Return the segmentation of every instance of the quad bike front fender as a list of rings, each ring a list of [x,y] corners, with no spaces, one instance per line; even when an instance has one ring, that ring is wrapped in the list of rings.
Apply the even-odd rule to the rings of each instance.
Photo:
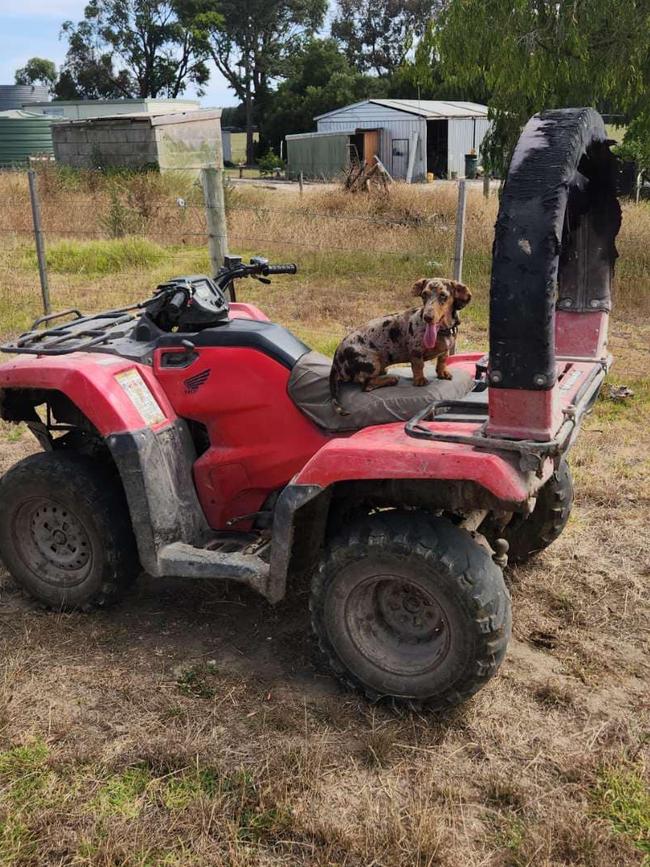
[[[0,366],[0,394],[6,390],[38,392],[56,391],[66,396],[102,436],[145,428],[160,429],[177,420],[174,411],[150,369],[127,360],[108,355],[72,353],[60,356],[20,356]],[[141,379],[145,387],[139,385]]]
[[[94,431],[103,439],[120,476],[125,492],[142,567],[152,575],[168,574],[169,568],[162,559],[165,547],[174,542],[200,546],[209,528],[197,498],[192,476],[192,466],[197,456],[185,421],[178,418],[149,368],[124,359],[98,354],[68,354],[60,357],[22,357],[0,366],[0,417],[16,422],[25,420],[45,448],[56,446],[34,408],[46,402],[52,403],[56,415],[63,396],[66,421],[72,409],[72,423]]]

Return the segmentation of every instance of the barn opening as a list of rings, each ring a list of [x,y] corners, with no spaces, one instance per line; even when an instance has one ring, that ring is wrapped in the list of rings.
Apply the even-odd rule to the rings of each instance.
[[[379,156],[379,129],[362,129],[349,136],[349,141],[350,159],[351,163],[364,163],[371,165],[375,158]]]
[[[447,177],[448,169],[448,119],[427,120],[427,150],[426,161],[428,173],[433,173],[437,178]]]

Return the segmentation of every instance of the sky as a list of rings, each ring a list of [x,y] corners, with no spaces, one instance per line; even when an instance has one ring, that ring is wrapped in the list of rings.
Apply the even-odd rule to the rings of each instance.
[[[66,42],[58,39],[62,21],[69,20],[78,21],[82,19],[87,0],[0,0],[0,84],[13,84],[15,70],[24,65],[29,58],[36,56],[53,60],[58,66],[63,62],[66,51]],[[236,105],[237,101],[221,75],[213,66],[211,79],[201,100],[202,105],[208,107]],[[196,96],[189,87],[185,96]]]

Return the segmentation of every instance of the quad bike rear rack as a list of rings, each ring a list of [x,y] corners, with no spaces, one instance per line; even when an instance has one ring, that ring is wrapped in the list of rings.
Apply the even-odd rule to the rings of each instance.
[[[548,441],[516,440],[491,437],[486,434],[487,420],[472,434],[454,434],[430,429],[424,422],[441,422],[458,421],[458,414],[476,416],[477,420],[486,417],[485,406],[467,401],[437,401],[414,415],[405,425],[405,433],[413,438],[467,445],[489,451],[504,451],[518,453],[521,471],[534,471],[540,476],[546,459],[551,458],[557,461],[572,446],[582,420],[592,407],[597,398],[609,367],[609,361],[603,361],[598,363],[575,395],[573,401],[562,410],[564,419],[554,438]]]
[[[30,330],[22,334],[13,342],[0,345],[0,352],[15,354],[29,354],[53,356],[63,355],[79,351],[84,351],[109,342],[117,336],[113,333],[116,328],[135,320],[136,316],[131,311],[142,309],[142,304],[138,303],[130,306],[85,316],[75,307],[56,313],[40,317],[33,322]],[[40,326],[69,315],[73,315],[72,321],[42,329]]]

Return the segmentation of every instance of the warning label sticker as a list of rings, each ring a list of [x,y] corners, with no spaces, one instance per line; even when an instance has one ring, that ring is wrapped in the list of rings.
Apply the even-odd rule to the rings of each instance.
[[[149,388],[137,369],[133,368],[114,375],[115,378],[138,411],[147,425],[153,425],[166,421],[165,416]]]

